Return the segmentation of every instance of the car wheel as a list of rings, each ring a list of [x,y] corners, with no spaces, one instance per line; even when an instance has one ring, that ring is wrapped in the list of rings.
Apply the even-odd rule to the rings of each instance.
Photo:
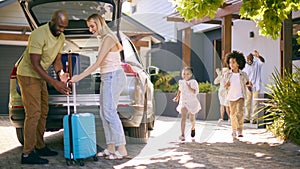
[[[147,123],[141,123],[139,127],[129,127],[128,130],[129,142],[132,143],[136,143],[138,144],[143,143],[141,144],[147,143],[148,137],[149,137]]]
[[[153,99],[152,103],[153,107],[152,108],[152,112],[153,114],[151,116],[148,120],[148,130],[153,130],[154,129],[155,115],[155,104]]]
[[[18,140],[23,146],[24,144],[24,132],[23,128],[16,128],[16,132]]]
[[[147,119],[147,97],[147,89],[144,94],[144,104],[143,117],[141,123],[139,127],[132,127],[128,128],[129,138],[130,136],[130,142],[135,143],[147,143],[147,142],[149,135]],[[147,86],[147,82],[146,80],[145,86]]]
[[[153,130],[154,128],[154,126],[155,118],[153,114],[151,118],[149,118],[148,125],[148,130]]]

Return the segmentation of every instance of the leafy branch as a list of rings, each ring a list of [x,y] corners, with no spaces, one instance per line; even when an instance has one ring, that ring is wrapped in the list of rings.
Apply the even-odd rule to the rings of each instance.
[[[206,16],[208,16],[213,19],[217,10],[224,2],[224,0],[173,0],[173,1],[176,6],[176,10],[179,11],[180,15],[184,17],[186,19],[185,20],[189,21],[197,19],[200,19]]]
[[[243,2],[240,10],[240,14],[242,18],[248,18],[254,21],[259,28],[260,35],[269,36],[273,38],[273,39],[277,39],[280,35],[280,31],[282,27],[282,22],[289,17],[288,16],[293,10],[296,11],[300,10],[300,0],[283,0],[285,1],[279,0],[243,0]],[[188,21],[201,19],[204,17],[208,16],[213,19],[217,11],[223,4],[225,0],[172,0],[175,5],[176,5],[176,9],[184,19]]]
[[[248,18],[254,21],[259,28],[259,32],[261,35],[268,36],[272,37],[274,40],[280,37],[280,29],[281,31],[283,21],[288,18],[288,16],[293,10],[297,12],[300,8],[300,0],[287,0],[283,1],[277,0],[243,0],[242,6],[240,10],[240,14],[242,18]]]

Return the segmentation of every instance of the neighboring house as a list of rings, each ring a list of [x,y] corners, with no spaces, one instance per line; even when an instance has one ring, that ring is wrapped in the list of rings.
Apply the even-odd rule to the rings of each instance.
[[[178,24],[170,22],[166,22],[166,18],[170,13],[174,12],[174,8],[172,5],[171,1],[167,0],[131,0],[129,11],[125,11],[123,12],[128,12],[130,16],[144,25],[148,27],[154,31],[165,37],[166,41],[172,41],[176,40],[177,32],[176,25]]]
[[[120,26],[120,30],[130,37],[130,38],[135,45],[141,57],[142,61],[146,67],[150,66],[152,65],[151,60],[151,54],[152,46],[156,44],[159,44],[165,41],[165,38],[134,19],[131,17],[123,13],[122,16]]]

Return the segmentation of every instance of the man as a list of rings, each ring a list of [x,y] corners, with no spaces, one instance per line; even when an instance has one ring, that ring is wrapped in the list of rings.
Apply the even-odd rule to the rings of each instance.
[[[247,63],[244,69],[244,73],[245,71],[249,77],[250,81],[252,84],[252,88],[247,90],[247,98],[245,102],[246,109],[245,110],[245,114],[244,123],[247,123],[252,122],[253,124],[257,123],[256,119],[252,115],[257,111],[258,103],[258,102],[253,99],[258,98],[259,92],[261,88],[261,70],[265,60],[262,56],[260,56],[257,50],[254,50],[254,56],[251,52],[247,57]],[[253,103],[253,108],[252,106]]]
[[[21,164],[47,164],[49,160],[39,157],[42,156],[56,156],[58,153],[49,149],[45,144],[43,138],[46,124],[46,120],[48,113],[48,99],[47,82],[53,86],[58,91],[66,95],[71,90],[66,86],[66,82],[68,79],[68,74],[60,71],[64,68],[61,61],[61,54],[65,39],[63,32],[68,24],[68,16],[66,12],[67,11],[59,10],[54,12],[50,22],[41,26],[33,31],[32,32],[29,38],[28,45],[24,52],[23,57],[17,69],[17,78],[20,86],[25,113],[24,130],[24,144],[23,153],[21,159]],[[50,66],[52,63],[61,80],[61,82],[51,77],[46,71]]]

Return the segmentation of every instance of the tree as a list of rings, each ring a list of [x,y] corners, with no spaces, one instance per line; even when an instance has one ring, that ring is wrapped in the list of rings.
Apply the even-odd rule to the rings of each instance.
[[[177,10],[181,13],[179,14],[185,18],[185,20],[190,21],[196,19],[200,19],[206,16],[208,16],[211,18],[213,18],[217,10],[224,2],[224,0],[173,0],[175,5],[176,5],[176,10]]]
[[[242,18],[248,18],[254,21],[259,28],[260,34],[264,36],[269,36],[273,38],[273,39],[277,39],[280,35],[280,29],[281,31],[283,21],[288,18],[288,16],[292,11],[296,11],[300,10],[300,0],[242,0],[242,5],[240,10],[240,14]],[[224,0],[173,0],[174,4],[176,5],[176,9],[185,20],[189,21],[194,20],[201,19],[206,16],[213,18],[218,8],[224,4]]]

